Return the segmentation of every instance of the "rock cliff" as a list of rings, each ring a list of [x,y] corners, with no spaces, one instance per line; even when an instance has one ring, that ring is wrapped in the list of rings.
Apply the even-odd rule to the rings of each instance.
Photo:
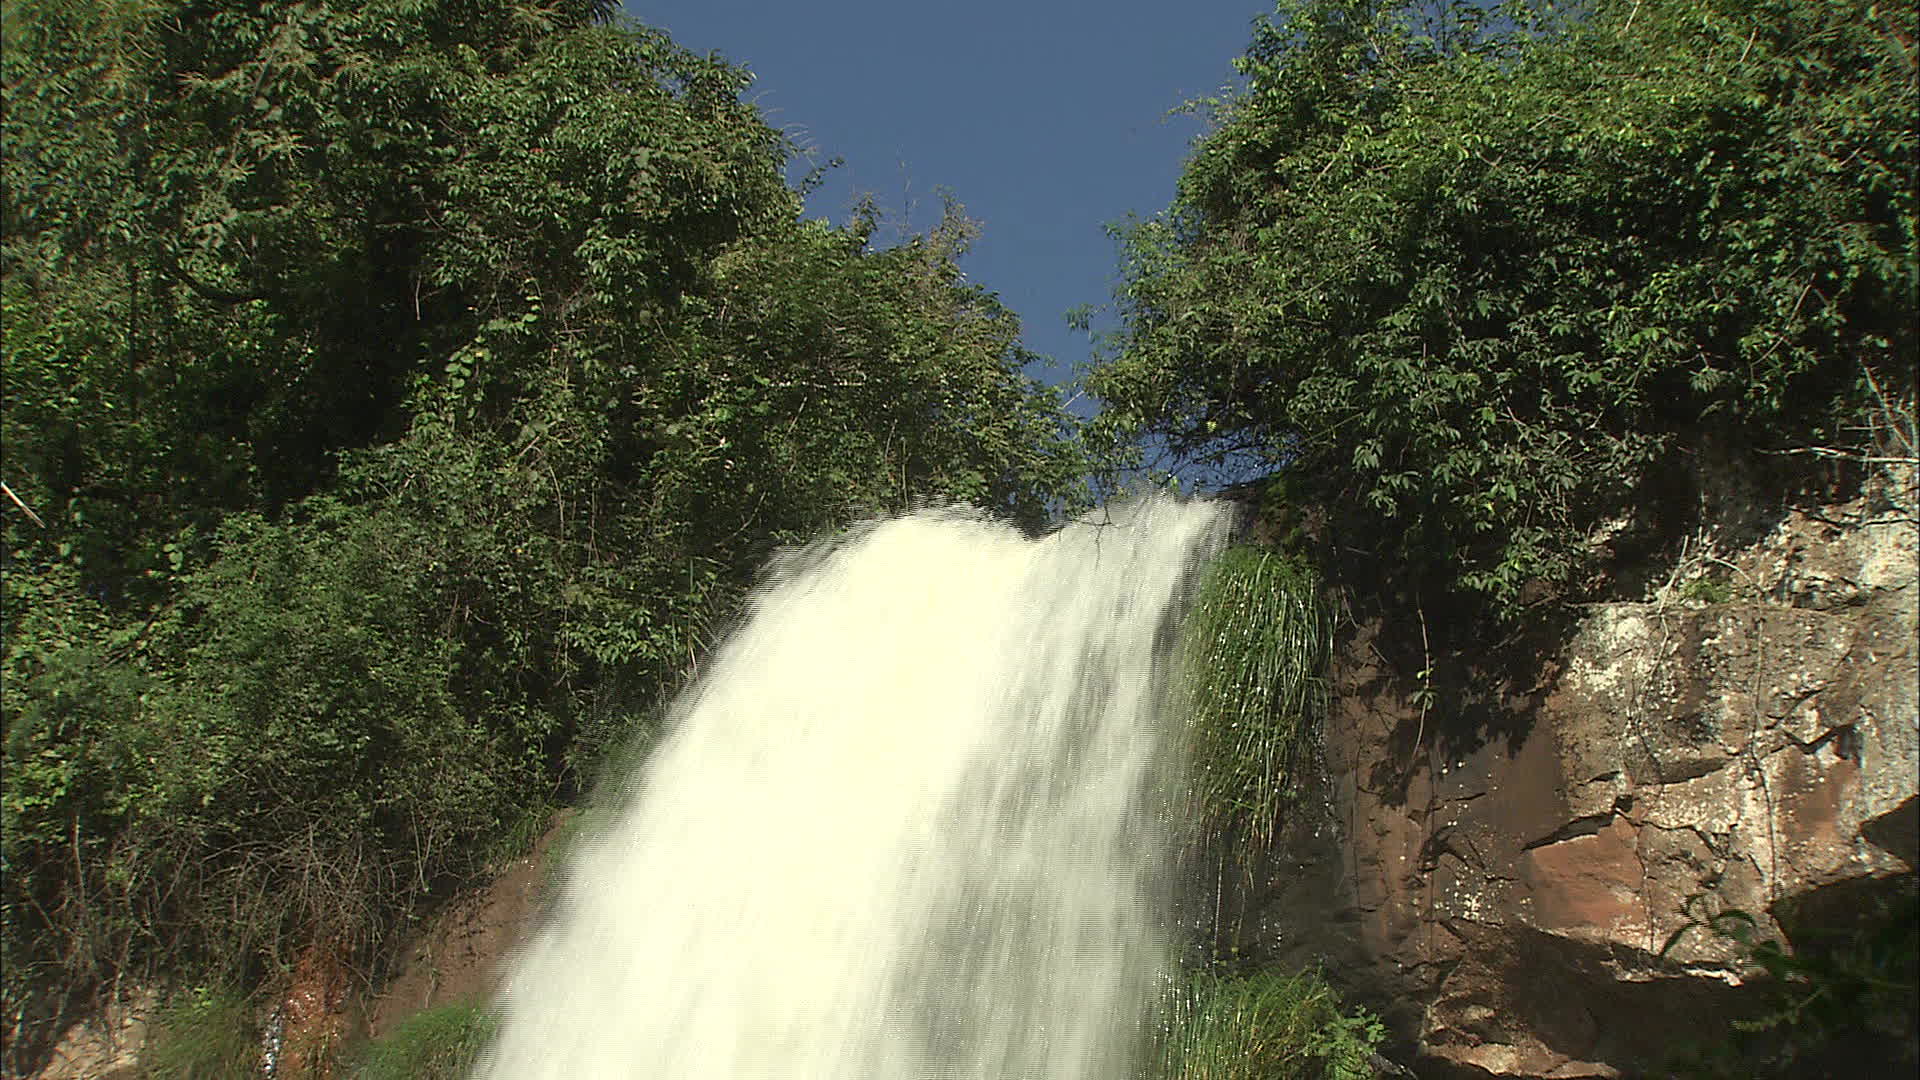
[[[1762,1005],[1736,941],[1697,926],[1662,951],[1681,928],[1731,910],[1752,915],[1756,937],[1792,942],[1809,926],[1839,928],[1911,893],[1916,863],[1920,720],[1916,713],[1916,541],[1912,507],[1881,498],[1786,513],[1760,541],[1734,551],[1692,546],[1645,600],[1591,605],[1548,646],[1492,646],[1511,662],[1455,683],[1476,688],[1456,697],[1430,684],[1441,658],[1408,654],[1404,627],[1396,644],[1381,620],[1362,620],[1337,644],[1322,805],[1290,825],[1287,844],[1224,902],[1243,948],[1264,959],[1320,961],[1384,1011],[1421,1076],[1608,1077],[1660,1072],[1682,1046],[1711,1042]],[[1914,1052],[1910,1040],[1862,1051],[1897,1060]]]

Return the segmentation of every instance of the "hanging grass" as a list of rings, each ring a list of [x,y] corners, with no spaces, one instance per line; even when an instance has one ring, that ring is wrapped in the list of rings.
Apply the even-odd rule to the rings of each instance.
[[[1364,1009],[1346,1009],[1338,994],[1316,970],[1286,974],[1270,971],[1230,976],[1199,974],[1173,997],[1161,1035],[1156,1080],[1369,1080],[1375,1073],[1371,1060],[1385,1033],[1380,1021]]]
[[[1304,561],[1267,549],[1240,545],[1227,550],[1209,566],[1181,634],[1177,660],[1179,703],[1188,719],[1190,822],[1208,839],[1253,851],[1270,846],[1284,810],[1298,791],[1316,727],[1325,714],[1328,695],[1325,674],[1331,646],[1331,622],[1320,599],[1318,575]]]

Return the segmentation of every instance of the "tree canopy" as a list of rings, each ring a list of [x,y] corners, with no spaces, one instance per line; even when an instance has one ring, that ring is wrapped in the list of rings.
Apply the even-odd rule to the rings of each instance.
[[[956,270],[971,229],[956,207],[932,233],[879,250],[870,216],[843,228],[800,220],[800,196],[784,179],[794,149],[741,98],[746,74],[615,16],[607,0],[321,0],[267,5],[210,0],[9,0],[4,10],[5,481],[11,494],[5,519],[5,981],[10,1054],[26,1054],[66,996],[147,964],[251,977],[316,935],[342,933],[367,956],[425,895],[478,869],[494,845],[581,779],[587,762],[693,665],[705,638],[773,548],[869,514],[929,501],[971,501],[1035,526],[1081,496],[1085,468],[1052,392],[1026,377],[1016,318]]]
[[[1196,146],[1169,211],[1125,230],[1120,342],[1091,373],[1108,437],[1155,436],[1190,462],[1278,472],[1294,500],[1318,507],[1340,546],[1381,560],[1406,582],[1425,581],[1512,614],[1530,583],[1566,595],[1596,563],[1607,523],[1632,516],[1661,476],[1697,472],[1699,455],[1859,445],[1854,426],[1876,390],[1910,394],[1915,341],[1915,14],[1912,5],[1721,0],[1423,5],[1371,0],[1282,0],[1238,64],[1245,87],[1217,105],[1217,124]]]

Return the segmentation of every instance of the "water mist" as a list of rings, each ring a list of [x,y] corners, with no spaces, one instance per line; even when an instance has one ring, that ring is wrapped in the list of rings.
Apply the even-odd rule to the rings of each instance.
[[[603,832],[584,841],[553,919],[521,952],[505,989],[502,1031],[477,1074],[500,1080],[619,1077],[697,1080],[1113,1080],[1132,1074],[1150,1003],[1171,960],[1164,906],[1165,836],[1153,808],[1170,752],[1160,716],[1170,620],[1197,563],[1223,542],[1226,513],[1216,505],[1155,500],[1116,507],[1034,542],[1001,525],[946,511],[881,522],[777,565],[703,678],[674,705],[669,731]]]

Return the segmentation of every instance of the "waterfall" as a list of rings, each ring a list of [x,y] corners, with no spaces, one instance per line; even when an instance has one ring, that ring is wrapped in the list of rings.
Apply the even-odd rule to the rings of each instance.
[[[1148,1006],[1168,967],[1164,830],[1154,809],[1170,755],[1157,713],[1176,604],[1197,565],[1224,540],[1226,511],[1213,504],[1154,499],[1109,508],[1037,541],[972,515],[936,510],[878,523],[779,561],[705,674],[674,706],[667,732],[604,829],[582,842],[554,916],[520,953],[503,991],[501,1031],[477,1075],[497,1079],[646,1077],[650,1080],[1115,1080],[1132,1074]]]

